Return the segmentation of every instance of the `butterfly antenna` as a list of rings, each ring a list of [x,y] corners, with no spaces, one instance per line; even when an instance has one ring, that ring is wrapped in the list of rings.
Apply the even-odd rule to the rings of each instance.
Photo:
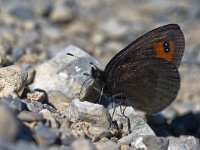
[[[98,67],[94,64],[92,62],[88,62],[88,61],[84,59],[74,55],[75,54],[67,53],[65,54],[73,57],[74,57],[83,61],[84,62],[88,63],[90,66],[95,68],[98,69]]]

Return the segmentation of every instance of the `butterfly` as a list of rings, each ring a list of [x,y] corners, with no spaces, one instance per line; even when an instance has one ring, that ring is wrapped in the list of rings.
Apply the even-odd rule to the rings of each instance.
[[[115,99],[119,99],[123,105],[132,107],[146,112],[147,113],[154,113],[158,112],[162,110],[170,104],[176,97],[178,93],[180,86],[180,76],[178,70],[184,51],[185,43],[184,36],[178,24],[169,24],[157,28],[143,35],[139,38],[134,41],[123,49],[112,58],[106,66],[104,70],[101,70],[97,67],[93,66],[91,69],[91,75],[94,80],[92,84],[87,90],[85,95],[82,100],[93,102],[97,102],[101,95],[104,95],[108,98]]]

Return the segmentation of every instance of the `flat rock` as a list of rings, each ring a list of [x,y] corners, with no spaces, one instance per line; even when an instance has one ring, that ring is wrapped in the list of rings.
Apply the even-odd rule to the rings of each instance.
[[[77,100],[73,100],[69,107],[67,107],[65,111],[63,113],[68,119],[69,120],[74,123],[83,121],[91,123],[95,126],[97,127],[110,128],[111,118],[107,110],[104,106],[97,104],[95,104],[87,102],[80,102],[80,101],[76,99]]]
[[[41,89],[47,91],[45,92],[53,91],[57,91],[69,97],[73,98],[78,96],[80,92],[80,89],[83,83],[88,77],[84,76],[83,73],[90,73],[91,67],[88,63],[81,61],[81,59],[78,59],[74,57],[66,55],[66,53],[71,53],[90,62],[92,62],[99,66],[101,68],[103,67],[88,54],[79,48],[74,46],[69,46],[59,52],[55,57],[48,61],[40,65],[39,65],[35,68],[36,72],[33,84],[32,83],[29,87],[32,89]]]
[[[18,118],[22,120],[22,121],[31,122],[36,121],[40,121],[44,120],[44,118],[42,114],[31,112],[27,111],[23,111],[18,114]]]
[[[126,107],[123,115],[120,109],[120,106],[118,106],[115,110],[113,117],[113,120],[116,120],[119,126],[122,124],[123,126],[122,133],[125,134],[131,133],[127,136],[144,135],[155,135],[155,134],[151,128],[149,126],[137,112],[131,107]],[[113,114],[113,110],[115,109],[112,109],[109,111],[111,115]],[[123,111],[124,107],[122,106],[121,106]],[[124,138],[126,138],[127,137],[123,137],[121,140]],[[126,119],[129,118],[129,121]]]
[[[0,98],[9,96],[9,95],[13,93],[18,93],[16,94],[21,95],[22,92],[26,81],[27,76],[27,72],[21,67],[16,65],[11,65],[13,66],[3,67],[5,68],[0,68]]]

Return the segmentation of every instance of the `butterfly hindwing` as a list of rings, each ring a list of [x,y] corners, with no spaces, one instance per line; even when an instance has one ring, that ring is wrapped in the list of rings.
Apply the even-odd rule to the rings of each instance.
[[[168,105],[175,99],[179,89],[180,85],[180,79],[179,74],[176,68],[173,64],[161,59],[140,59],[142,60],[132,63],[128,63],[117,67],[113,73],[114,73],[112,77],[114,81],[114,85],[109,85],[110,89],[109,93],[110,92],[115,91],[121,91],[126,98],[125,105],[132,106],[141,110],[151,113],[160,111]],[[115,94],[117,93],[112,93]]]

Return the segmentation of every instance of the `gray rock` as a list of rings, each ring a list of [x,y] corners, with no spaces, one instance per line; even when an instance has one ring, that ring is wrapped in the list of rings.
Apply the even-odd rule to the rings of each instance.
[[[69,46],[62,50],[55,56],[55,57],[48,61],[36,67],[36,73],[34,81],[34,83],[29,86],[32,89],[42,89],[46,91],[46,92],[53,91],[58,91],[64,94],[69,97],[78,97],[82,83],[89,77],[83,76],[83,73],[90,73],[91,67],[88,63],[84,62],[80,59],[75,58],[71,56],[66,55],[66,53],[71,53],[90,62],[94,62],[95,64],[101,68],[97,61],[96,61],[85,52],[82,50],[74,46]]]
[[[120,146],[118,144],[111,141],[103,142],[99,141],[101,142],[96,142],[95,144],[97,148],[97,150],[103,150],[107,149],[112,150],[119,150],[120,148]]]
[[[62,129],[64,128],[60,129],[61,133],[62,133],[61,136],[61,143],[64,145],[70,146],[77,138],[74,136],[71,130],[72,129],[67,128],[69,129]]]
[[[26,81],[27,76],[27,72],[21,67],[20,66],[12,65],[13,66],[3,67],[5,68],[0,68],[0,98],[9,96],[10,94],[15,93],[19,95],[21,95],[22,92]]]
[[[26,82],[26,84],[31,84],[33,81],[35,73],[35,71],[32,65],[27,64],[23,64],[23,68],[27,71],[28,75]]]
[[[40,144],[38,145],[45,146],[45,147],[53,144],[54,144],[59,137],[59,132],[57,132],[54,130],[45,126],[40,121],[35,128],[34,130],[35,134],[35,136],[34,134],[36,141]]]
[[[12,57],[13,61],[16,61],[18,59],[26,52],[27,48],[26,46],[19,46],[15,47],[12,51]]]
[[[55,107],[57,110],[61,111],[65,108],[67,108],[65,107],[70,105],[68,104],[72,101],[68,99],[70,98],[66,98],[68,97],[60,92],[56,91],[50,91],[48,94],[48,103]]]
[[[50,121],[51,127],[52,128],[58,128],[59,125],[55,118],[49,110],[45,109],[44,109],[40,111],[40,115],[41,113],[44,118],[45,119]]]
[[[18,114],[18,118],[22,120],[22,121],[31,122],[36,121],[40,121],[44,120],[44,118],[42,114],[31,112],[27,111],[23,111]]]
[[[54,146],[49,147],[48,150],[71,150],[71,148],[67,146],[62,145],[60,146],[56,146],[52,145]]]
[[[52,6],[52,1],[50,0],[41,0],[43,1],[39,0],[33,0],[35,1],[31,1],[31,3],[34,8],[34,10],[37,14],[41,16],[45,16],[48,15],[51,10]]]
[[[168,137],[169,141],[169,145],[168,149],[186,150],[190,149],[191,150],[199,150],[200,144],[199,139],[196,138],[192,136],[182,136],[178,138],[172,137]]]
[[[128,139],[127,140],[127,141],[122,142],[120,141],[119,143],[121,146],[126,145],[127,145],[127,146],[131,144],[131,148],[136,149],[154,150],[167,150],[169,144],[169,140],[167,138],[152,136],[132,136],[132,138]]]
[[[129,134],[127,133],[132,132],[126,137],[126,136],[121,139],[120,140],[120,141],[125,140],[125,138],[133,136],[138,135],[155,135],[155,134],[151,128],[148,125],[136,111],[131,107],[126,107],[123,115],[120,109],[120,106],[116,107],[118,108],[115,108],[115,112],[113,116],[113,120],[116,120],[119,126],[122,124],[123,124],[122,134]],[[109,111],[112,116],[113,112],[114,109],[112,109]],[[128,123],[127,117],[128,119],[129,117],[130,125],[128,125],[129,121]],[[122,106],[121,106],[123,111],[124,107]],[[125,115],[126,117],[123,116]]]
[[[73,12],[71,8],[71,6],[67,5],[67,2],[66,4],[67,1],[57,1],[54,5],[53,9],[50,15],[50,19],[54,22],[67,22],[74,18]]]
[[[10,143],[7,141],[3,141],[5,140],[0,139],[0,149],[3,150],[48,150],[46,149],[41,147],[35,146],[37,145],[32,142],[24,141],[19,141],[15,143]]]
[[[88,137],[92,139],[92,141],[96,141],[104,137],[111,137],[111,131],[108,129],[99,127],[91,126],[87,129],[87,133],[86,133]]]
[[[14,112],[15,111],[21,111],[25,109],[26,109],[26,104],[21,102],[21,99],[16,97],[15,98],[11,96],[8,97],[0,99],[0,104],[5,104],[12,108]]]
[[[73,100],[69,107],[67,107],[65,111],[63,113],[68,119],[69,120],[74,123],[83,121],[91,123],[95,126],[97,127],[110,128],[111,118],[106,108],[105,109],[102,105],[90,103],[88,102],[80,102],[80,101],[76,99],[77,100]]]
[[[96,150],[95,146],[88,140],[84,139],[80,139],[75,141],[74,141],[71,146],[72,149],[75,150],[80,150],[81,147],[81,150]]]
[[[43,108],[43,107],[42,103],[41,103],[37,101],[33,101],[29,102],[27,101],[23,101],[26,103],[29,110],[36,113],[40,112]]]
[[[9,11],[9,14],[19,19],[34,19],[35,17],[35,15],[30,6],[25,3],[20,3],[22,4],[17,3],[13,3],[13,4],[8,11]]]
[[[18,126],[19,124],[16,117],[10,108],[5,105],[0,105],[0,138],[8,141],[13,141],[16,139],[19,129],[18,131]]]
[[[109,21],[103,23],[100,27],[101,29],[108,37],[116,39],[117,38],[122,38],[122,36],[126,35],[127,31],[128,33],[128,28],[120,22],[118,21],[120,20],[115,19],[112,19],[108,20]]]

